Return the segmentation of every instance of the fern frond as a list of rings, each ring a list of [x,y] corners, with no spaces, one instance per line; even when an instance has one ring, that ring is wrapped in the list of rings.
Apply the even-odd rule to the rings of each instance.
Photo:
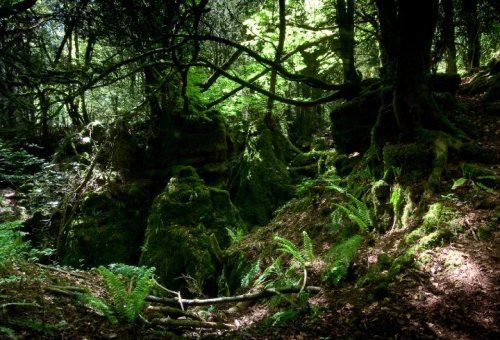
[[[304,252],[304,256],[307,261],[313,261],[314,259],[313,246],[311,238],[309,236],[306,231],[303,231],[303,242]]]
[[[304,265],[305,261],[303,255],[302,255],[300,250],[294,243],[287,239],[276,235],[273,239],[277,242],[280,247],[278,250],[283,252],[289,254],[295,259],[302,265]]]
[[[115,324],[117,323],[117,320],[113,313],[113,312],[110,306],[103,300],[95,296],[88,294],[80,294],[79,298],[83,304],[85,304],[91,308],[100,312],[108,319],[110,323]]]
[[[244,275],[241,281],[241,287],[243,288],[247,288],[256,276],[260,270],[260,267],[261,261],[259,258],[250,268],[250,269],[246,275]]]
[[[129,274],[132,272],[137,274],[137,281],[132,292],[128,292],[124,283],[118,278],[117,274],[102,266],[99,267],[99,271],[105,280],[108,287],[108,292],[113,300],[114,306],[118,314],[122,316],[130,322],[135,323],[144,306],[145,300],[153,285],[152,276],[156,268],[152,267],[136,267],[123,265],[124,270]]]
[[[278,259],[273,259],[271,265],[269,265],[257,279],[255,282],[256,287],[257,286],[262,284],[269,278],[273,275],[276,277],[279,276],[282,271],[283,271],[281,261]],[[270,284],[266,285],[266,288],[271,288],[274,286],[274,282]]]

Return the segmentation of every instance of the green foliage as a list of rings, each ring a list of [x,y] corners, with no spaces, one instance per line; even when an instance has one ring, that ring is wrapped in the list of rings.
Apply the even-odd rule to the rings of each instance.
[[[39,170],[44,161],[22,149],[17,149],[0,139],[0,183],[19,184],[31,178],[34,173]]]
[[[279,247],[280,248],[276,249],[290,255],[298,262],[303,266],[305,265],[305,260],[303,252],[301,251],[299,247],[289,240],[276,235],[273,239],[277,242]]]
[[[243,239],[246,234],[245,230],[242,228],[234,228],[234,229],[226,227],[226,230],[232,244],[237,243]]]
[[[300,316],[301,312],[301,310],[297,308],[293,307],[294,308],[287,308],[283,310],[281,310],[277,312],[271,316],[266,320],[272,327],[283,325],[287,323],[288,322],[295,320]]]
[[[337,285],[346,276],[350,265],[353,260],[363,238],[361,235],[355,235],[332,248],[328,253],[326,257],[330,263],[327,267],[322,276],[323,281]]]
[[[8,339],[18,339],[14,330],[10,328],[6,327],[0,327],[0,334],[3,334]]]
[[[314,256],[312,240],[311,239],[305,230],[302,232],[303,236],[303,252],[304,256],[307,261],[313,261],[315,256]]]
[[[111,307],[103,300],[97,297],[90,294],[81,294],[79,297],[81,302],[91,308],[100,312],[107,318],[110,323],[115,324],[117,323],[117,320],[115,316]]]
[[[26,235],[26,232],[21,231],[22,221],[17,220],[0,224],[0,260],[3,261],[8,258],[15,257],[22,257],[27,255],[29,250],[29,245],[23,241],[22,237]]]
[[[113,305],[117,313],[131,323],[136,323],[143,308],[145,300],[152,288],[153,284],[152,276],[155,270],[154,267],[147,268],[145,267],[134,267],[126,265],[114,265],[113,271],[101,266],[98,269],[105,280],[107,285],[109,294],[113,300]],[[129,278],[128,282],[131,286],[135,282],[134,288],[130,291],[127,288],[124,278]]]
[[[359,200],[352,195],[347,193],[346,195],[350,201],[342,204],[335,203],[334,206],[346,214],[347,217],[354,223],[359,226],[362,231],[367,232],[370,226],[373,226],[373,222],[371,217],[369,208],[367,207],[365,203]]]
[[[243,288],[247,288],[252,282],[252,281],[260,271],[261,260],[259,258],[250,268],[248,272],[244,275],[241,281],[241,287]]]

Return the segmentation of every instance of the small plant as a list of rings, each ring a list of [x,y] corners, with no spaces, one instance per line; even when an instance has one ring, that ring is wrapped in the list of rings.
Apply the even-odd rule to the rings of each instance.
[[[347,275],[348,269],[355,256],[356,253],[363,238],[361,235],[356,235],[337,245],[328,252],[327,257],[331,262],[323,274],[323,281],[327,281],[332,283],[333,285],[337,285]]]
[[[91,308],[100,312],[107,318],[110,323],[115,324],[117,323],[117,319],[114,315],[112,308],[103,300],[97,297],[90,294],[81,294],[79,298],[82,303],[90,307]]]
[[[394,219],[392,227],[393,228],[397,225],[400,219],[400,212],[401,204],[403,201],[403,191],[400,185],[396,184],[392,189],[391,195],[390,198],[390,203],[391,203],[394,215]]]
[[[21,239],[27,234],[25,232],[21,231],[22,221],[16,220],[17,221],[6,222],[0,224],[0,260],[4,261],[5,259],[13,257],[20,257],[24,256],[28,253],[29,249],[29,245]]]
[[[243,239],[245,235],[245,230],[242,228],[231,229],[226,227],[226,231],[227,231],[229,237],[232,244],[237,243]]]
[[[278,244],[279,247],[278,250],[283,252],[292,256],[293,258],[299,265],[303,271],[303,280],[302,284],[301,291],[305,288],[307,281],[307,275],[306,262],[313,262],[314,258],[312,242],[307,232],[303,231],[303,250],[300,250],[300,248],[288,239],[283,238],[279,236],[275,236],[274,239]]]
[[[155,267],[137,267],[120,264],[111,265],[111,270],[101,266],[98,269],[105,280],[108,287],[108,291],[113,301],[114,307],[117,313],[131,323],[136,323],[144,306],[145,300],[152,288],[154,283],[152,276],[155,270]],[[128,281],[127,283],[123,281]]]
[[[341,211],[354,223],[359,226],[360,229],[364,231],[368,231],[369,227],[373,226],[373,221],[371,217],[369,208],[367,207],[365,203],[361,201],[351,194],[344,188],[340,186],[335,182],[330,182],[326,189],[334,190],[346,197],[348,202],[342,204],[334,203],[334,205],[337,209]]]

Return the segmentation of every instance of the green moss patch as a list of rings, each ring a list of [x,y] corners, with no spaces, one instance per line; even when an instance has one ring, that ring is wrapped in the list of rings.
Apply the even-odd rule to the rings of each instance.
[[[212,251],[209,235],[213,233],[222,248],[226,247],[229,243],[226,228],[234,229],[243,228],[243,223],[240,218],[237,210],[232,204],[227,191],[208,186],[204,182],[197,174],[194,168],[189,166],[177,166],[172,171],[172,177],[163,192],[155,198],[149,216],[140,264],[157,267],[157,273],[168,288],[177,289],[186,286],[186,280],[178,279],[183,275],[193,278],[196,285],[213,293],[217,291],[218,261]]]

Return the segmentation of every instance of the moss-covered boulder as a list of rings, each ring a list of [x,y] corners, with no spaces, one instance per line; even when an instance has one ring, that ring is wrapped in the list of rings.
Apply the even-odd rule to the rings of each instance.
[[[146,154],[146,162],[150,168],[155,169],[157,177],[164,177],[167,171],[158,172],[158,169],[168,169],[178,165],[186,165],[193,166],[199,175],[208,185],[222,187],[226,185],[229,170],[228,155],[231,143],[224,118],[219,112],[213,110],[205,112],[196,112],[186,115],[176,116],[162,131],[155,141],[151,141],[151,146]]]
[[[268,222],[274,210],[291,197],[292,181],[287,166],[288,146],[284,137],[277,132],[264,127],[252,127],[247,141],[245,150],[242,157],[237,176],[232,189],[235,193],[235,202],[243,219],[250,225],[264,225]]]
[[[434,152],[430,144],[420,143],[408,143],[404,144],[388,144],[384,146],[383,151],[384,172],[398,172],[401,179],[404,183],[410,183],[429,176],[433,168]]]
[[[210,243],[210,235],[214,234],[221,247],[227,246],[228,241],[226,228],[234,229],[243,227],[243,223],[236,209],[231,202],[228,192],[214,187],[207,186],[192,166],[176,166],[172,171],[172,177],[163,192],[155,198],[150,211],[143,247],[140,264],[156,267],[156,272],[166,286],[172,289],[180,289],[186,286],[186,280],[182,279],[183,275],[193,278],[197,285],[207,292],[216,293],[217,287],[217,278],[220,273],[219,265]]]
[[[154,183],[147,181],[141,181],[119,186],[99,193],[89,193],[84,197],[79,209],[64,230],[62,242],[60,249],[61,262],[65,265],[91,267],[113,263],[125,263],[134,264],[138,262],[145,228],[147,220],[147,211],[155,191]]]

